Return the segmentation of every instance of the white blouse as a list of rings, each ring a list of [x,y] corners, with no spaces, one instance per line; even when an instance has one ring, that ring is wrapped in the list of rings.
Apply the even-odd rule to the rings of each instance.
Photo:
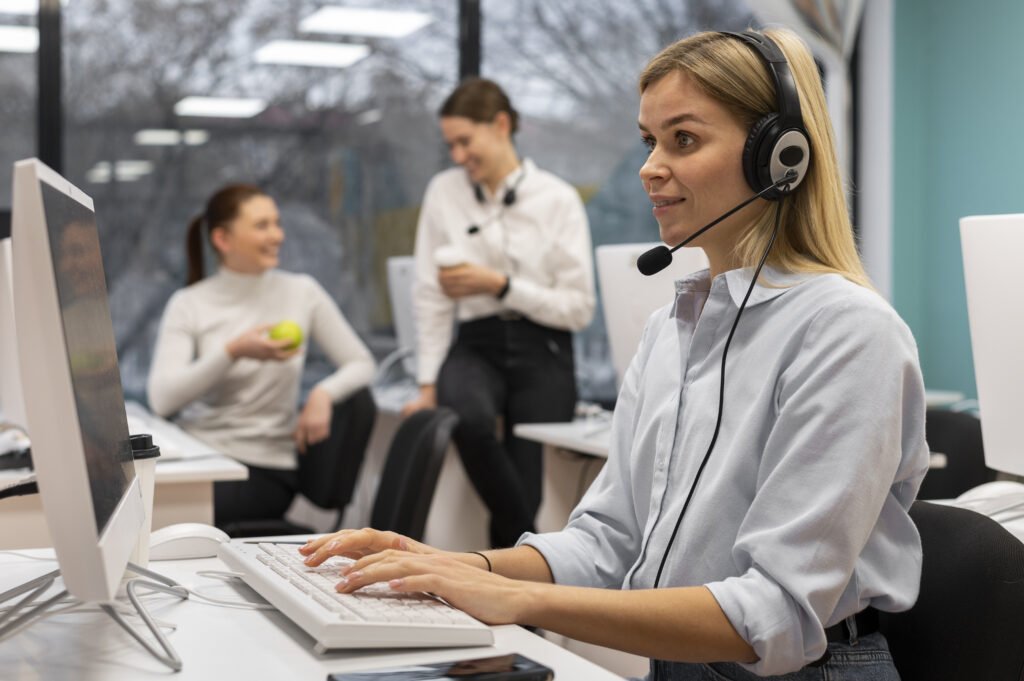
[[[584,328],[592,318],[595,302],[591,241],[588,222],[578,191],[555,175],[539,169],[528,159],[510,175],[493,195],[483,189],[483,202],[479,201],[463,168],[454,168],[441,172],[431,180],[424,197],[415,243],[416,287],[414,294],[418,340],[418,383],[433,385],[452,341],[454,320],[466,321],[510,311],[520,313],[536,323],[555,328],[574,331]],[[451,300],[439,288],[436,255],[442,245],[456,250],[464,261],[482,265],[509,275],[512,283],[503,300],[484,294]],[[502,202],[508,190],[515,187],[515,201],[507,206]]]
[[[919,534],[908,513],[928,465],[924,391],[915,343],[906,325],[880,296],[837,275],[801,275],[765,269],[768,284],[755,286],[729,349],[721,431],[665,563],[661,587],[706,585],[740,636],[752,646],[760,660],[749,668],[759,676],[791,672],[819,658],[827,647],[824,629],[870,605],[884,611],[906,611],[917,598],[922,558]],[[707,269],[678,282],[676,302],[651,316],[639,348],[627,372],[614,413],[609,460],[560,533],[524,535],[520,542],[536,547],[545,557],[557,583],[625,589],[651,589],[682,506],[715,430],[723,347],[753,270],[732,270],[709,281]]]

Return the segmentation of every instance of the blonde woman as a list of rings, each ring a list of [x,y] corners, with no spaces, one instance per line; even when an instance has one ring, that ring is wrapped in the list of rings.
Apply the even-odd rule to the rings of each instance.
[[[640,132],[650,154],[640,173],[666,244],[677,244],[751,196],[753,190],[776,200],[757,199],[693,241],[707,252],[711,269],[678,281],[676,302],[652,315],[617,400],[609,461],[561,532],[525,536],[514,549],[461,554],[446,553],[393,534],[362,530],[326,536],[302,548],[312,565],[335,553],[360,558],[337,585],[341,592],[384,581],[396,590],[431,591],[486,622],[527,624],[652,658],[652,677],[663,680],[776,678],[789,681],[830,678],[896,681],[898,675],[872,614],[908,609],[917,597],[921,559],[920,539],[907,512],[925,472],[924,393],[915,344],[904,322],[868,285],[856,254],[820,82],[809,50],[789,31],[760,34],[701,33],[670,46],[652,60],[641,76]]]

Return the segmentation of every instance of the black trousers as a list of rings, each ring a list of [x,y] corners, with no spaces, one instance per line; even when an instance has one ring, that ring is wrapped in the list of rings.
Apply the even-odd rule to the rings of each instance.
[[[341,510],[351,498],[364,455],[366,437],[376,412],[372,396],[367,388],[355,393],[333,407],[330,433],[326,439],[307,448],[306,454],[297,453],[298,469],[276,469],[248,465],[248,480],[214,482],[214,523],[223,529],[237,523],[282,519],[297,494],[301,493],[318,505],[326,508],[332,506]]]
[[[541,502],[543,469],[542,444],[513,437],[513,427],[520,423],[568,421],[572,419],[576,400],[576,390],[572,338],[569,332],[542,326],[522,318],[507,320],[494,316],[460,324],[457,336],[440,371],[437,383],[438,404],[454,409],[460,420],[452,436],[469,478],[490,512],[490,540],[493,547],[511,547],[523,532],[534,531],[536,514]],[[503,417],[503,436],[500,440],[496,432],[498,415]]]

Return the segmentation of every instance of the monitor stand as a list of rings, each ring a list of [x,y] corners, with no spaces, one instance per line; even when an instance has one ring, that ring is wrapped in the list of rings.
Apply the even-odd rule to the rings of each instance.
[[[188,590],[173,580],[129,562],[127,570],[148,579],[132,579],[127,582],[126,589],[129,600],[137,613],[163,650],[163,654],[130,625],[112,603],[97,603],[98,607],[105,612],[134,638],[156,659],[176,672],[182,669],[182,661],[141,602],[136,592],[140,588],[179,596],[183,599],[188,599]],[[0,617],[0,642],[15,635],[45,617],[50,610],[50,615],[60,611],[51,610],[64,604],[68,593],[65,589],[44,600],[36,600],[42,597],[60,576],[59,568],[0,594],[0,603],[5,603],[27,593],[22,599],[12,605]]]

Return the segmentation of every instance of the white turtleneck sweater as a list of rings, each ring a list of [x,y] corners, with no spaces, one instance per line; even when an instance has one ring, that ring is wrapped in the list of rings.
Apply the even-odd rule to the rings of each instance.
[[[297,404],[308,341],[311,337],[339,369],[318,383],[337,403],[371,382],[375,371],[375,361],[325,290],[311,276],[271,270],[259,275],[240,274],[223,268],[217,274],[176,292],[168,302],[160,327],[147,388],[151,410],[164,417],[175,415],[177,424],[221,452],[252,466],[283,469],[296,468],[296,455],[292,435],[298,415]],[[259,325],[272,324],[289,319],[301,326],[305,337],[299,352],[286,361],[233,359],[225,348],[232,339]]]

